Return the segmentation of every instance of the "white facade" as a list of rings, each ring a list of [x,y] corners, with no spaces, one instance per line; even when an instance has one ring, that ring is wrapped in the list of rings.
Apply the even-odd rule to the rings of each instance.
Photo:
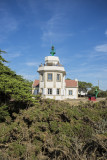
[[[37,88],[37,84],[36,80],[34,81],[33,86],[33,91],[32,89],[33,94],[38,94],[38,90],[40,94],[41,93],[43,98],[48,98],[58,100],[71,99],[77,99],[78,97],[78,82],[79,81],[75,80],[75,86],[71,86],[67,87],[67,85],[68,81],[66,84],[65,77],[66,73],[64,68],[60,63],[59,58],[55,56],[48,56],[46,57],[45,58],[45,65],[41,64],[38,69],[39,77],[39,85]],[[74,80],[69,80],[72,81],[73,81],[74,84]]]
[[[66,88],[66,94],[65,95],[66,99],[77,99],[78,97],[78,88]],[[69,95],[69,90],[72,90],[72,95]]]

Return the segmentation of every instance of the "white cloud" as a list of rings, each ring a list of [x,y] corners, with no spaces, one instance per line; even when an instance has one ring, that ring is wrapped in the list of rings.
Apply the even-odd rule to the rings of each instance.
[[[21,69],[23,70],[16,73],[19,75],[20,75],[24,78],[28,80],[30,80],[34,81],[34,79],[39,79],[39,74],[37,72],[36,74],[32,73],[28,70],[27,72],[26,69]]]
[[[100,52],[107,52],[107,44],[102,44],[104,45],[99,45],[95,47],[95,51]]]
[[[107,29],[105,32],[105,35],[107,35]]]
[[[22,74],[23,78],[24,78],[28,80],[34,80],[36,76],[34,75],[26,74]]]
[[[102,66],[98,67],[98,65],[88,65],[84,67],[80,66],[80,68],[76,67],[77,68],[72,68],[67,71],[67,77],[71,78],[72,79],[78,78],[76,79],[83,81],[90,82],[94,85],[98,85],[98,79],[100,82],[100,89],[106,90],[107,88],[107,68],[106,64],[105,66]]]
[[[60,42],[64,40],[64,39],[72,36],[72,33],[68,32],[65,31],[65,26],[66,24],[63,19],[64,19],[64,14],[56,13],[58,14],[55,14],[45,23],[41,25],[42,35],[41,40],[42,38],[43,44],[46,44],[47,42],[49,43],[50,41],[50,44],[53,40],[53,44],[55,42]]]
[[[16,51],[13,50],[15,49],[10,48],[4,49],[7,53],[2,56],[8,61],[10,61],[18,57],[22,56],[21,52],[19,51],[14,50]]]
[[[40,63],[38,62],[27,62],[26,65],[29,66],[34,66],[38,67]]]
[[[13,54],[9,54],[9,57],[12,58],[20,57],[21,55],[21,53],[15,53]]]
[[[41,39],[45,42],[51,41],[50,42],[52,41],[57,42],[59,42],[63,40],[68,37],[71,37],[73,35],[70,33],[57,33],[50,31],[44,31]]]

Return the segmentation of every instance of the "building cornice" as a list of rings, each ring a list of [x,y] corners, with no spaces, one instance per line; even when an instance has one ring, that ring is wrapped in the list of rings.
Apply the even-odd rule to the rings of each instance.
[[[39,67],[37,72],[41,73],[42,72],[57,72],[64,73],[66,76],[66,73],[64,67],[56,66],[41,66],[43,67]]]

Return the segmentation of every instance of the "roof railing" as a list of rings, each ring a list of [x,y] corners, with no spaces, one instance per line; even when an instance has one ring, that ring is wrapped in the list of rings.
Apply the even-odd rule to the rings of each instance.
[[[43,64],[39,65],[39,67],[48,66],[55,66],[62,67],[63,65],[59,63],[57,64]]]

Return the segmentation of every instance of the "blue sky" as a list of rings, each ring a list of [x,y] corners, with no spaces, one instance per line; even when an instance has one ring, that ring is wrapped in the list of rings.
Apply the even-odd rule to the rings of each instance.
[[[56,56],[60,57],[60,62],[64,65],[67,74],[66,78],[77,79],[81,81],[91,82],[94,85],[98,85],[98,81],[99,79],[100,88],[106,91],[107,87],[107,0],[49,0],[0,0],[0,49],[5,51],[8,53],[4,56],[9,62],[8,66],[22,76],[27,79],[32,80],[39,78],[37,71],[39,64],[44,63],[44,57],[50,55],[50,50],[52,43],[55,47],[56,51]]]

